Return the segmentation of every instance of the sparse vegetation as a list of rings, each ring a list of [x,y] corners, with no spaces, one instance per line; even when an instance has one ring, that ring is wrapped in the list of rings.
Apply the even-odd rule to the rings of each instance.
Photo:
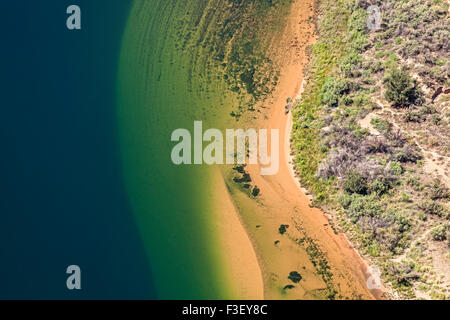
[[[399,1],[389,0],[378,2],[383,12],[381,29],[373,33],[366,29],[366,9],[373,2],[361,0],[319,0],[321,16],[318,22],[319,41],[311,47],[304,94],[300,102],[292,107],[294,121],[292,137],[296,171],[303,185],[315,195],[314,203],[333,215],[339,227],[383,270],[383,276],[402,297],[414,298],[419,282],[434,287],[428,298],[445,298],[450,296],[450,284],[436,281],[427,256],[429,249],[425,241],[416,246],[414,240],[432,234],[426,238],[449,242],[448,217],[449,188],[423,169],[428,160],[422,150],[432,148],[443,155],[438,162],[446,163],[450,148],[449,126],[448,97],[436,88],[448,80],[449,25],[447,4],[442,1],[417,0]],[[376,114],[364,125],[362,120],[370,113]],[[441,246],[439,250],[448,252],[447,246]]]

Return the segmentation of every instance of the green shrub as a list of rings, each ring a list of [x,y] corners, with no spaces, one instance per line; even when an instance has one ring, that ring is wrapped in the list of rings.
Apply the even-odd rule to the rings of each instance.
[[[353,11],[348,22],[348,28],[349,32],[354,33],[362,33],[362,34],[366,33],[366,24],[368,16],[367,11],[361,8],[357,8],[357,9]]]
[[[370,256],[374,257],[378,257],[380,254],[380,245],[377,243],[375,242],[368,246],[367,251]]]
[[[450,227],[448,228],[447,229],[446,236],[447,240],[447,244],[449,248],[450,246]],[[450,257],[450,252],[448,255],[449,259]]]
[[[362,65],[362,61],[363,61],[362,55],[355,51],[351,52],[343,58],[339,65],[340,69],[344,74],[347,77],[351,77],[355,76],[355,73],[358,68]]]
[[[405,147],[394,154],[393,159],[394,160],[399,162],[404,163],[410,162],[415,163],[422,158],[420,151],[417,147],[417,146],[410,145],[406,145]]]
[[[398,208],[394,208],[396,209],[391,209],[387,212],[384,212],[381,216],[386,220],[392,222],[394,222],[398,228],[398,232],[403,232],[408,231],[411,227],[411,223],[410,219],[406,217],[404,212],[403,212]]]
[[[339,80],[332,76],[326,79],[324,83],[320,97],[321,102],[326,105],[330,107],[335,107],[338,105],[340,97],[343,93],[347,93],[349,90],[349,85],[348,81],[343,80]]]
[[[377,130],[381,132],[390,131],[392,127],[392,124],[388,121],[378,117],[371,120],[371,123]]]
[[[387,179],[386,179],[382,176],[380,176],[370,183],[369,189],[370,193],[374,193],[380,196],[388,192],[392,187],[392,183]]]
[[[401,195],[401,201],[404,202],[410,202],[411,200],[410,201],[410,196],[404,192],[402,192]]]
[[[417,103],[421,101],[421,92],[417,87],[416,83],[410,76],[406,68],[392,68],[383,79],[386,91],[385,92],[385,97],[387,101],[392,102],[394,107],[398,108],[407,107],[413,104]]]
[[[434,200],[442,199],[446,199],[450,198],[450,192],[448,188],[444,185],[443,186],[439,180],[435,180],[431,189],[431,199]]]
[[[434,114],[434,116],[433,114],[431,120],[433,124],[438,125],[441,123],[442,119],[439,115]]]
[[[353,200],[353,196],[346,193],[341,195],[340,195],[338,199],[339,202],[343,208],[348,209],[351,204]]]
[[[418,111],[408,111],[404,116],[404,120],[407,122],[414,122],[418,123],[426,121],[426,116],[425,116],[421,113]]]
[[[368,188],[368,182],[366,178],[361,175],[362,174],[355,170],[350,170],[347,174],[347,176],[344,181],[343,183],[343,187],[346,192],[351,193],[355,193],[363,195],[367,194]]]
[[[431,235],[434,240],[439,241],[443,241],[447,239],[447,231],[449,230],[449,226],[447,223],[446,225],[442,225],[434,228],[434,229],[431,230]]]
[[[444,209],[441,204],[435,201],[431,200],[429,200],[422,202],[419,206],[426,214],[430,214],[434,215],[443,216],[444,214]]]
[[[393,161],[389,164],[392,171],[395,175],[401,175],[403,172],[403,168],[399,162],[397,162]]]
[[[369,196],[354,195],[352,198],[352,201],[346,211],[346,213],[349,217],[354,222],[358,221],[360,217],[375,217],[379,215],[381,211],[381,209],[378,203],[373,197]]]
[[[386,269],[389,276],[391,280],[392,280],[398,285],[405,287],[411,286],[413,281],[420,279],[420,275],[414,271],[414,265],[406,263],[388,262],[386,265]]]

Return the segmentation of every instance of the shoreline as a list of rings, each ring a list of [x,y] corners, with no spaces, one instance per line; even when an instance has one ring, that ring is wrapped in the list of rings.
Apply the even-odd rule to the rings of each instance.
[[[303,80],[303,70],[307,62],[306,47],[314,40],[313,24],[307,20],[315,13],[314,1],[307,3],[298,0],[293,3],[289,19],[283,37],[275,47],[275,59],[280,62],[281,68],[280,80],[270,98],[263,102],[268,112],[260,119],[250,121],[252,125],[260,128],[281,130],[280,143],[284,148],[280,153],[280,170],[275,176],[260,176],[260,165],[248,165],[247,168],[253,182],[261,191],[261,195],[255,200],[240,192],[234,192],[232,196],[253,245],[263,275],[265,299],[324,299],[336,288],[342,299],[374,299],[378,298],[366,286],[365,264],[359,255],[343,234],[336,235],[330,226],[327,216],[322,210],[310,207],[311,202],[291,171],[289,163],[290,155],[290,128],[289,121],[292,113],[285,114],[286,99],[298,96],[301,91],[301,84]],[[323,255],[325,262],[329,264],[333,275],[333,279],[330,283],[321,274],[312,260],[307,247],[303,247],[296,242],[306,237],[312,239],[313,243]],[[288,290],[288,277],[290,271],[298,271],[303,277],[301,283]],[[280,225],[290,225],[285,235],[277,232]],[[304,43],[299,43],[300,38]]]
[[[286,118],[285,143],[285,154],[290,174],[294,182],[302,193],[312,202],[313,198],[310,194],[308,190],[301,185],[300,180],[295,171],[295,167],[293,162],[294,156],[290,153],[292,152],[291,145],[291,136],[293,121],[292,116],[292,112],[290,109]],[[360,261],[360,268],[363,272],[367,280],[371,275],[369,271],[370,270],[369,261],[363,257],[352,241],[342,232],[338,232],[338,235],[342,236],[349,245],[353,250]],[[380,290],[371,290],[373,295],[377,300],[384,299],[383,295],[387,290],[383,283],[381,283],[382,289]],[[293,101],[300,99],[303,92],[304,80],[302,80],[301,88],[298,94]],[[324,217],[328,220],[330,219],[327,213],[323,210],[319,208]]]
[[[217,225],[216,229],[220,231],[218,244],[222,247],[218,252],[222,252],[221,256],[226,277],[228,277],[227,284],[231,297],[246,300],[264,300],[264,293],[262,271],[258,262],[257,253],[255,249],[239,213],[230,195],[222,175],[218,169],[213,174],[214,184],[216,191],[213,201],[216,205]]]

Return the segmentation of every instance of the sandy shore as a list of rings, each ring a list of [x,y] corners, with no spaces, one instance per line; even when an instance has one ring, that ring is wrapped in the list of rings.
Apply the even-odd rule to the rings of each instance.
[[[314,39],[314,27],[309,19],[314,13],[314,1],[297,0],[293,4],[286,28],[281,38],[275,39],[270,50],[273,54],[273,60],[278,62],[281,67],[280,81],[271,97],[264,102],[262,110],[265,110],[258,119],[249,120],[248,125],[256,128],[279,129],[280,135],[280,171],[274,176],[261,176],[259,165],[246,166],[253,183],[260,188],[261,194],[256,201],[240,191],[231,191],[233,201],[255,249],[261,271],[264,290],[264,299],[315,299],[326,298],[331,288],[337,289],[341,298],[362,299],[374,299],[376,292],[371,292],[367,287],[366,264],[343,235],[334,233],[325,214],[319,209],[310,207],[310,200],[301,189],[290,165],[290,150],[289,141],[291,124],[290,115],[285,113],[286,98],[295,98],[299,94],[303,77],[303,70],[307,61],[306,48]],[[311,247],[299,245],[298,240],[306,237],[310,238],[329,265],[333,280],[328,281],[318,273],[311,255]],[[292,283],[287,277],[291,271],[298,271],[303,277],[299,284]],[[248,280],[258,297],[262,286],[255,285],[258,277],[246,278],[242,276],[240,279]],[[286,234],[281,235],[278,229],[281,224],[289,225]],[[286,284],[294,286],[286,290]],[[229,189],[234,188],[229,181]],[[254,255],[249,253],[251,259]]]
[[[218,251],[220,252],[226,277],[226,282],[223,287],[229,287],[232,298],[242,299],[260,300],[264,298],[264,291],[262,274],[255,251],[234,204],[230,196],[223,178],[219,170],[214,173],[214,182],[216,199],[212,199],[216,205],[217,218],[214,220],[218,222],[215,230],[220,230],[219,243],[221,247]]]

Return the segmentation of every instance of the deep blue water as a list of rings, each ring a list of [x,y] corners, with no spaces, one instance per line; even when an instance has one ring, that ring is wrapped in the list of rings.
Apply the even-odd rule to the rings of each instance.
[[[19,0],[0,2],[0,21],[1,44],[0,153],[0,298],[155,298],[151,282],[151,267],[147,260],[123,186],[116,122],[116,91],[117,65],[122,35],[131,0]],[[66,27],[66,7],[71,4],[78,4],[82,11],[82,31],[69,31]],[[66,287],[66,267],[72,264],[80,265],[82,272],[82,291],[69,291]]]

